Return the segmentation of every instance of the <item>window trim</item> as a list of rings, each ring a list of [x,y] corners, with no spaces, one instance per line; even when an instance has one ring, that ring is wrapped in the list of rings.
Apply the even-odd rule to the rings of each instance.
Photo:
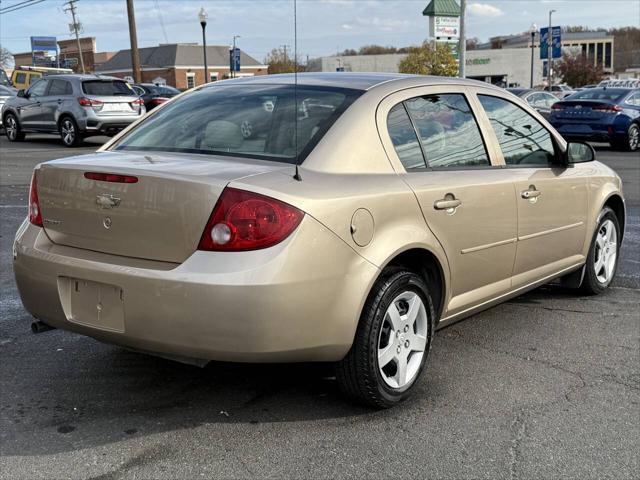
[[[553,169],[561,168],[563,169],[573,167],[573,164],[568,164],[564,159],[564,153],[554,134],[534,115],[525,108],[512,101],[508,98],[498,95],[493,92],[482,91],[476,90],[475,94],[478,105],[489,123],[490,133],[493,137],[503,162],[502,168],[533,168],[538,169],[542,168]],[[527,164],[523,165],[515,164],[508,164],[504,158],[501,146],[487,113],[484,109],[480,100],[479,96],[484,96],[491,97],[503,100],[522,110],[536,120],[540,126],[546,130],[550,137],[554,148],[554,152],[555,162],[544,165],[535,165]],[[525,106],[535,111],[532,107],[527,104]]]

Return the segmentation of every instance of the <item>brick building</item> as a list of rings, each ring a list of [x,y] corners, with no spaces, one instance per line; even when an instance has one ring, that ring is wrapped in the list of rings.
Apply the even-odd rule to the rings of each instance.
[[[148,47],[139,49],[140,64],[143,83],[162,83],[184,90],[204,83],[204,73],[203,46],[195,44],[162,44],[155,47]],[[209,81],[213,81],[229,78],[229,46],[207,46],[207,58]],[[131,65],[131,54],[129,49],[118,51],[112,58],[101,65],[96,69],[97,73],[124,78],[133,76]],[[241,70],[235,76],[243,76],[266,75],[268,67],[242,51],[241,54]]]
[[[96,37],[84,37],[79,39],[86,72],[94,72],[98,66],[107,61],[116,54],[113,52],[96,52]],[[81,68],[76,39],[58,40],[59,58],[60,66],[65,67],[67,62],[71,63],[70,68],[77,72],[81,72]],[[33,65],[32,52],[16,53],[14,55],[15,67]],[[47,67],[56,66],[57,62],[51,60],[48,64],[39,64]]]

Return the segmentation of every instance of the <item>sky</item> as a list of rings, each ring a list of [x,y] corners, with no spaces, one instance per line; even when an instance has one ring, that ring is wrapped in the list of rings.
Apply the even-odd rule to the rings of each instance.
[[[240,35],[238,45],[260,61],[273,48],[283,45],[294,46],[293,0],[134,0],[139,47],[152,46],[162,43],[201,42],[201,29],[197,16],[201,6],[208,11],[207,44],[229,45],[233,35]],[[298,0],[298,51],[302,58],[334,54],[347,48],[357,49],[364,44],[392,45],[399,47],[419,44],[428,36],[428,21],[421,13],[429,0]],[[555,9],[553,24],[559,25],[581,25],[603,28],[640,25],[640,0],[467,0],[467,37],[477,37],[484,41],[493,36],[527,31],[533,23],[545,26],[548,22],[548,10]],[[13,52],[29,51],[29,36],[55,36],[59,39],[71,39],[68,27],[71,16],[63,11],[64,0],[46,0],[38,4],[0,15],[0,44]],[[77,0],[77,12],[86,36],[96,36],[98,52],[129,48],[129,40],[125,0]],[[0,0],[0,8],[10,7],[25,0]]]

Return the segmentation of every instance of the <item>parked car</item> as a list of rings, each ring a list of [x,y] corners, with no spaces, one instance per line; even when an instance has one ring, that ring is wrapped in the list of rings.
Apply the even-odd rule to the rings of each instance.
[[[583,140],[608,142],[615,148],[623,150],[636,151],[640,145],[640,89],[620,88],[592,88],[575,94],[553,105],[550,120],[551,124],[566,138]]]
[[[0,112],[7,99],[8,99],[16,95],[17,90],[11,87],[7,86],[0,85]],[[0,128],[3,128],[2,119],[0,115]]]
[[[36,81],[47,75],[60,74],[73,74],[73,70],[66,68],[56,68],[29,66],[19,66],[12,73],[11,82],[14,87],[18,89],[26,89]]]
[[[510,88],[506,90],[515,95],[520,97],[548,120],[550,114],[552,105],[558,101],[557,97],[547,92],[532,89]]]
[[[4,69],[0,67],[0,86],[8,87],[12,87],[12,83]]]
[[[558,99],[562,99],[576,92],[576,91],[567,85],[565,84],[560,84],[558,85],[552,85],[551,89],[551,93],[557,97]]]
[[[143,103],[127,83],[120,79],[93,75],[56,75],[42,78],[26,90],[19,90],[16,97],[7,100],[1,114],[7,137],[10,141],[23,141],[26,133],[59,133],[64,145],[71,147],[77,146],[83,138],[95,135],[113,135],[143,116],[146,111]]]
[[[179,90],[172,87],[152,84],[135,84],[133,87],[134,91],[141,97],[145,105],[146,110],[149,111],[159,105],[166,102],[173,97],[181,93]]]
[[[435,330],[555,279],[589,294],[603,293],[614,277],[626,218],[620,178],[608,167],[595,160],[592,146],[567,142],[521,100],[499,88],[470,80],[388,74],[311,73],[287,75],[238,79],[204,85],[176,99],[91,155],[55,160],[37,166],[32,177],[28,217],[15,235],[13,270],[24,308],[38,319],[34,331],[53,326],[131,348],[183,359],[265,362],[336,362],[336,379],[347,396],[376,407],[389,407],[408,397],[425,366]],[[272,123],[261,138],[243,138],[242,121],[268,96]]]

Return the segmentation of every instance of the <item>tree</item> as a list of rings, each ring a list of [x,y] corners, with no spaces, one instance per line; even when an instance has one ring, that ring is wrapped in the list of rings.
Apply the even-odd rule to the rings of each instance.
[[[340,53],[339,52],[339,56],[353,56],[358,55],[358,52],[356,50],[352,49],[346,49]]]
[[[372,44],[374,45],[366,45],[360,48],[358,54],[361,55],[371,55],[388,54],[392,54],[397,52],[396,48],[392,46],[384,46],[378,45]]]
[[[565,52],[562,57],[557,66],[557,71],[562,78],[564,83],[574,87],[580,87],[589,84],[599,83],[604,76],[603,70],[600,65],[596,66],[583,54],[572,55]]]
[[[456,61],[452,54],[451,49],[448,44],[436,43],[435,50],[430,42],[425,41],[422,46],[412,48],[410,53],[399,63],[399,71],[402,73],[408,73],[426,75],[448,76],[452,77],[458,75],[458,66]]]
[[[475,37],[471,38],[466,39],[466,50],[476,50],[480,42],[479,38]]]
[[[14,62],[14,58],[11,52],[7,49],[3,47],[0,47],[0,67],[4,68],[8,68],[12,66]]]
[[[296,63],[294,60],[292,52],[288,51],[281,47],[272,49],[270,53],[265,57],[264,63],[269,66],[268,71],[269,74],[287,73],[293,73],[296,69]],[[297,68],[297,72],[303,72],[307,69],[303,64],[302,66],[300,60],[298,57]]]

